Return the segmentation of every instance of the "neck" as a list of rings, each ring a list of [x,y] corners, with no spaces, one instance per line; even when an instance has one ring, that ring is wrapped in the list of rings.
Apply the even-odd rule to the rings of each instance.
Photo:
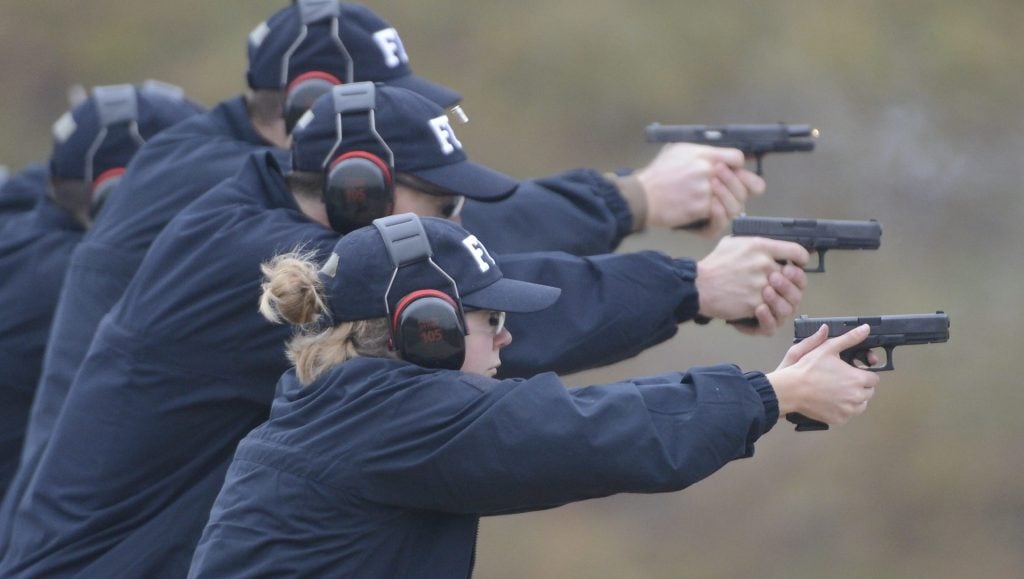
[[[326,228],[330,229],[331,227],[326,211],[326,207],[321,198],[313,199],[307,196],[299,194],[293,194],[297,204],[304,215],[313,221],[320,224]]]
[[[289,138],[285,126],[285,122],[282,116],[283,106],[283,95],[278,91],[258,90],[260,91],[250,91],[245,97],[249,119],[253,127],[264,140],[278,148],[285,149],[289,147]]]
[[[280,149],[289,149],[289,138],[285,129],[285,124],[283,119],[278,119],[271,123],[265,123],[251,117],[250,118],[254,128],[263,139],[274,146]]]

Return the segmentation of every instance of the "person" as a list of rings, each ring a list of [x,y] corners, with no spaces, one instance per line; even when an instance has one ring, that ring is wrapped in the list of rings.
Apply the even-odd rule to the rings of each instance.
[[[772,428],[780,414],[795,411],[839,425],[864,411],[878,384],[878,375],[846,364],[838,354],[867,337],[867,325],[827,342],[825,330],[791,348],[773,373],[746,372],[727,364],[570,389],[552,372],[523,379],[496,379],[502,349],[514,339],[503,323],[505,312],[542,312],[558,298],[558,289],[505,278],[499,265],[468,231],[442,220],[397,215],[343,237],[324,266],[296,253],[279,256],[266,264],[260,311],[270,320],[295,326],[287,351],[295,366],[280,379],[270,418],[241,440],[192,561],[189,577],[294,576],[384,577],[470,577],[480,517],[538,510],[617,493],[658,493],[684,489],[733,461],[753,455],[755,442]],[[452,341],[433,339],[435,333],[452,334]]]
[[[4,493],[19,463],[29,412],[41,369],[43,354],[70,253],[81,238],[102,198],[144,139],[200,111],[197,106],[166,86],[152,81],[140,86],[120,85],[95,87],[88,99],[64,114],[53,126],[54,141],[48,167],[32,166],[13,178],[3,198],[34,200],[32,207],[6,219],[0,239],[0,309],[0,367],[5,368],[0,377],[0,496]]]
[[[222,183],[177,215],[155,241],[121,300],[105,318],[73,383],[51,439],[24,495],[12,500],[6,552],[0,564],[0,575],[46,575],[60,569],[91,576],[131,573],[146,576],[180,576],[185,571],[238,440],[267,417],[275,380],[289,365],[280,347],[289,330],[266,325],[246,297],[257,294],[259,263],[297,244],[314,253],[327,254],[351,220],[367,218],[366,205],[386,213],[411,211],[427,216],[454,218],[460,198],[503,199],[516,188],[518,181],[469,161],[441,107],[410,90],[367,82],[336,86],[296,123],[289,172],[282,169],[273,153],[253,154],[237,176]],[[756,278],[758,266],[733,266],[735,275],[708,274],[708,285],[699,297],[693,279],[697,265],[651,252],[583,258],[558,253],[501,257],[504,266],[566,281],[566,305],[550,325],[523,324],[541,349],[565,351],[573,364],[588,358],[578,345],[591,346],[610,359],[672,335],[677,315],[694,316],[700,308],[731,307],[752,315],[751,294],[760,302],[764,281],[735,293],[715,292],[716,279],[726,279],[736,292],[735,277]],[[747,251],[774,272],[781,269],[769,252]],[[369,195],[374,179],[389,184],[381,191],[393,200]],[[796,244],[781,244],[799,262],[807,253]],[[548,353],[523,367],[553,360]],[[743,260],[719,259],[719,266]]]

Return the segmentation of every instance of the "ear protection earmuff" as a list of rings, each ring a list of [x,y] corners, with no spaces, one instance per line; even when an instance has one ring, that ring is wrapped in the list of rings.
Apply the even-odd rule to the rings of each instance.
[[[126,171],[125,167],[118,167],[106,171],[95,179],[92,186],[92,207],[91,212],[94,217],[109,195],[117,186]]]
[[[340,37],[340,4],[335,0],[300,0],[296,2],[301,22],[299,34],[282,57],[281,86],[286,86],[283,115],[286,127],[286,131],[290,134],[298,121],[318,97],[330,91],[332,87],[344,82],[328,72],[314,71],[303,73],[289,83],[290,63],[292,56],[308,35],[309,25],[329,18],[331,25],[331,37],[345,62],[345,76],[344,83],[352,83],[354,75],[353,61]]]
[[[373,83],[364,82],[334,87],[333,92],[337,140],[323,162],[325,173],[323,196],[329,221],[334,230],[344,234],[370,224],[374,219],[389,215],[394,209],[394,155],[375,127],[375,87]],[[379,152],[360,150],[346,152],[340,156],[334,157],[343,141],[343,117],[352,114],[366,114],[369,130],[379,145]]]
[[[94,87],[92,93],[101,129],[88,149],[84,164],[84,179],[92,188],[91,213],[95,216],[111,191],[115,189],[119,181],[125,172],[125,167],[116,167],[105,170],[97,176],[94,169],[94,159],[108,135],[111,128],[118,125],[126,125],[127,131],[138,148],[146,142],[140,131],[139,124],[139,102],[135,87],[129,84]],[[145,95],[171,100],[183,101],[185,97],[182,89],[174,85],[148,79],[138,90]]]
[[[284,113],[286,132],[290,135],[299,120],[312,106],[317,98],[330,91],[332,87],[341,84],[341,81],[329,73],[313,71],[298,76],[290,83],[285,92]]]
[[[105,171],[98,176],[94,174],[94,159],[112,127],[125,124],[133,141],[140,147],[146,142],[141,135],[138,127],[139,105],[135,87],[129,84],[120,85],[102,86],[93,88],[93,98],[99,120],[100,129],[89,148],[84,161],[84,179],[92,188],[91,213],[95,215],[108,195],[115,187],[125,171],[125,167],[116,167]]]
[[[415,214],[407,213],[374,220],[373,223],[380,233],[395,269],[385,292],[384,301],[390,324],[392,349],[397,350],[402,359],[422,367],[458,370],[465,359],[465,332],[464,313],[456,282],[432,259],[433,253],[421,221]],[[428,263],[450,284],[454,297],[440,290],[429,288],[415,290],[399,299],[393,311],[390,306],[390,292],[396,278],[403,267],[422,262]]]

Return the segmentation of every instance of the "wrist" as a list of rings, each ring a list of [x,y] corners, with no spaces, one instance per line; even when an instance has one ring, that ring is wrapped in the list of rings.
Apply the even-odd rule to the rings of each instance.
[[[795,412],[803,412],[804,408],[796,391],[797,381],[789,368],[775,370],[766,374],[766,377],[773,388],[777,397],[780,415],[784,415]]]
[[[697,323],[703,325],[707,324],[716,317],[709,313],[709,303],[708,305],[709,294],[703,284],[702,273],[706,268],[701,261],[697,261],[695,267],[695,273],[694,286],[697,292],[697,299],[698,309],[693,321]]]
[[[639,232],[644,230],[647,222],[648,206],[646,193],[642,184],[636,175],[632,173],[627,175],[621,176],[614,173],[607,173],[603,176],[616,187],[629,208],[633,219],[632,232]]]

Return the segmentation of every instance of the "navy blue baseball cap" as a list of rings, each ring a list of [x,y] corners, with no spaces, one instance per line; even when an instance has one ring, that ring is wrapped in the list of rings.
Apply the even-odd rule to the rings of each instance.
[[[392,154],[394,171],[410,174],[442,190],[482,201],[500,200],[512,194],[518,185],[517,180],[468,159],[444,110],[436,104],[412,91],[394,86],[367,82],[336,86],[330,92],[319,97],[308,112],[299,120],[292,134],[292,168],[297,171],[320,172],[330,167],[332,162],[348,152],[369,151],[387,161],[387,149]],[[341,117],[342,139],[338,138],[339,113]],[[384,150],[381,141],[388,147]]]
[[[86,99],[64,114],[53,126],[53,145],[50,161],[50,174],[52,178],[96,182],[112,171],[121,171],[145,141],[163,130],[203,110],[202,106],[186,98],[180,88],[157,81],[149,81],[139,86],[127,84],[95,87]]]
[[[445,108],[453,106],[461,100],[461,94],[413,74],[409,66],[409,57],[397,32],[393,27],[366,7],[329,0],[299,0],[274,14],[270,19],[256,27],[249,36],[248,49],[249,66],[246,78],[251,89],[285,90],[293,81],[307,74],[328,74],[341,83],[364,81],[383,82],[413,90]]]
[[[477,238],[453,222],[436,218],[420,218],[411,213],[387,217],[346,235],[338,242],[319,275],[325,289],[331,316],[335,323],[384,317],[393,312],[401,299],[415,291],[429,289],[440,291],[469,308],[521,313],[537,312],[546,309],[556,302],[561,292],[560,288],[505,278],[490,254]],[[384,221],[387,227],[397,227],[399,241],[389,247],[376,225]],[[426,257],[419,246],[424,235],[429,245]],[[402,266],[395,276],[396,262]]]

